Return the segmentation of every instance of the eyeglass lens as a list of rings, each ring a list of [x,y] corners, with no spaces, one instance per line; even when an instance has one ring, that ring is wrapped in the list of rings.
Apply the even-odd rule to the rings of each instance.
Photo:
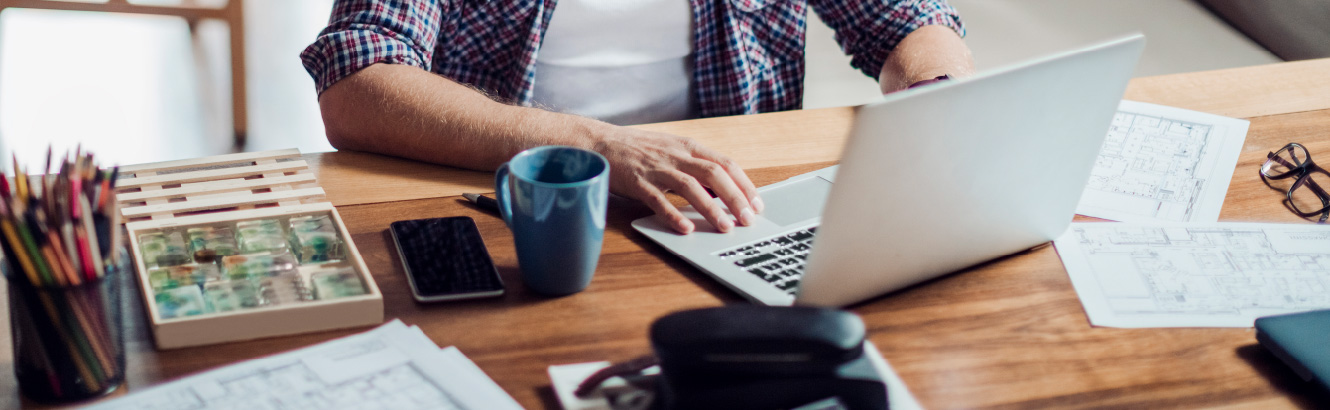
[[[1308,160],[1309,155],[1305,147],[1298,144],[1288,144],[1269,158],[1262,167],[1261,171],[1266,177],[1275,178],[1281,178],[1303,165]]]
[[[1319,169],[1313,169],[1307,174],[1296,181],[1289,193],[1289,198],[1294,209],[1301,213],[1307,214],[1324,212],[1330,204],[1330,195],[1327,191],[1330,187],[1330,175]]]

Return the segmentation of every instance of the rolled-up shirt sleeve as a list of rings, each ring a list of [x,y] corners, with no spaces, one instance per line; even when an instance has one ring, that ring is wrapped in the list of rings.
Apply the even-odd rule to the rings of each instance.
[[[347,76],[376,63],[403,64],[429,70],[440,29],[442,13],[446,0],[337,0],[333,7],[329,24],[300,55],[303,65],[314,81],[318,94]]]
[[[966,32],[958,12],[944,0],[810,0],[811,5],[825,23],[835,31],[835,36],[843,51],[852,57],[851,65],[876,80],[889,53],[909,34],[918,28],[930,25],[941,25],[949,27],[963,37]]]

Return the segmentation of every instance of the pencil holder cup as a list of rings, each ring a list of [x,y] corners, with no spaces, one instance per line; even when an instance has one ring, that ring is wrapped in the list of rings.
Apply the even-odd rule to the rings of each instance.
[[[35,286],[14,269],[12,258],[0,264],[9,280],[8,293],[15,374],[21,393],[31,400],[50,403],[65,403],[97,397],[109,393],[122,384],[125,376],[124,333],[121,295],[124,277],[132,272],[129,255],[121,249],[117,266],[105,266],[102,276],[91,275],[80,279],[81,284],[61,286]]]

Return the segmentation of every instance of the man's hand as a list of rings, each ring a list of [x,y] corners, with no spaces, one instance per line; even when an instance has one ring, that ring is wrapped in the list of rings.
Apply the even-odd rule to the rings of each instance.
[[[755,219],[755,212],[761,212],[764,206],[752,182],[733,160],[701,145],[690,138],[623,127],[612,127],[608,133],[597,139],[594,148],[608,159],[611,165],[611,190],[617,194],[642,201],[668,222],[673,229],[682,234],[688,234],[695,228],[693,223],[668,201],[664,192],[673,192],[682,196],[721,232],[727,232],[734,227],[734,223],[721,207],[714,202],[704,187],[712,189],[736,217],[740,225],[751,225]]]

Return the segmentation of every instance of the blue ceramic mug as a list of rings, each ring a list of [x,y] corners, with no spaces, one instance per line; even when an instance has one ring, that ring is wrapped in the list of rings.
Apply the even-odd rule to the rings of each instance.
[[[565,295],[581,291],[590,284],[602,247],[609,187],[609,165],[606,159],[596,152],[565,146],[542,146],[523,151],[499,168],[496,174],[496,195],[502,217],[513,233],[522,277],[527,287],[539,293],[550,295]]]

